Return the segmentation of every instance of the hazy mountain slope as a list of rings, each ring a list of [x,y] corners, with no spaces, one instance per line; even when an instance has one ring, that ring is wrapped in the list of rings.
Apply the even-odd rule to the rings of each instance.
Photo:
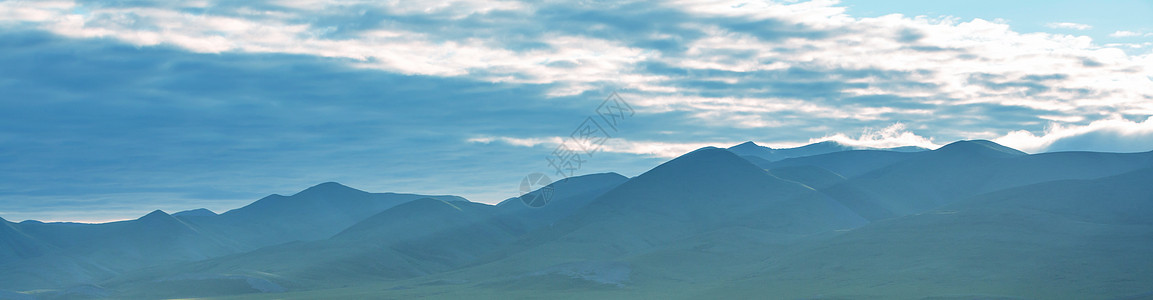
[[[700,225],[731,224],[752,225],[744,222],[752,220],[774,222],[782,220],[768,220],[772,215],[802,213],[783,209],[795,206],[820,210],[824,217],[820,219],[796,223],[774,228],[783,232],[809,232],[849,224],[857,224],[854,216],[835,204],[808,198],[816,195],[813,190],[801,185],[778,178],[734,155],[721,149],[706,147],[674,159],[624,183],[594,201],[582,213],[584,218],[594,220],[623,213],[643,213],[663,216],[676,221],[689,221]]]
[[[831,171],[847,178],[851,178],[918,156],[918,153],[912,153],[877,150],[852,150],[804,157],[792,158],[766,164],[758,164],[761,168],[770,169],[803,166],[814,166]]]
[[[843,176],[834,172],[819,167],[808,165],[801,166],[781,167],[767,170],[770,174],[779,178],[800,183],[815,189],[822,189],[839,183],[848,179]]]
[[[69,248],[68,252],[83,255],[114,270],[122,271],[160,262],[197,260],[232,253],[237,249],[227,247],[220,239],[204,234],[198,229],[162,211],[158,210],[133,221],[110,223],[95,228],[105,230],[92,243]]]
[[[1091,179],[1115,175],[1147,167],[1153,167],[1153,152],[1135,153],[1064,152],[1038,154],[1013,159],[999,168],[982,191],[993,191],[1021,185],[1054,180],[1075,179]]]
[[[25,235],[33,237],[43,245],[51,245],[51,251],[46,251],[36,256],[14,261],[6,265],[7,272],[0,273],[0,288],[19,290],[55,287],[79,283],[92,283],[121,272],[158,264],[202,259],[232,253],[237,251],[218,239],[204,234],[198,229],[161,211],[156,211],[135,220],[98,224],[41,223],[32,221],[16,224]]]
[[[485,261],[484,255],[510,242],[529,231],[549,224],[579,209],[587,202],[627,179],[619,174],[608,173],[573,177],[550,185],[554,192],[553,201],[542,208],[529,208],[514,197],[497,206],[461,201],[448,201],[424,198],[398,205],[370,217],[325,240],[293,243],[260,249],[255,251],[162,269],[146,271],[117,279],[109,284],[129,296],[166,297],[204,296],[259,292],[245,284],[249,280],[263,280],[287,289],[306,289],[330,287],[337,282],[357,282],[367,280],[395,280],[437,273]],[[154,278],[165,278],[160,282],[155,282]],[[190,286],[203,286],[195,290]]]
[[[638,295],[663,298],[677,295],[658,289],[681,283],[727,278],[735,270],[749,271],[749,265],[782,248],[800,241],[863,225],[866,221],[838,203],[803,185],[775,177],[728,151],[711,147],[698,150],[665,163],[612,189],[568,218],[534,232],[501,251],[495,261],[455,271],[421,278],[428,282],[444,282],[444,287],[427,287],[416,279],[373,286],[389,285],[399,289],[388,294],[403,297],[496,298],[536,296],[571,298],[596,297],[629,297],[630,293],[620,291],[643,289]],[[346,295],[351,298],[371,296],[369,290],[353,290]]]
[[[1149,295],[1153,253],[1153,198],[1151,154],[1056,153],[1030,156],[985,141],[955,143],[932,152],[898,153],[890,163],[852,179],[820,166],[801,164],[764,170],[728,151],[707,147],[670,161],[629,180],[606,173],[557,183],[557,200],[579,194],[576,208],[553,206],[569,216],[550,223],[530,218],[555,219],[547,209],[526,208],[513,198],[497,206],[459,204],[428,199],[397,206],[357,224],[327,240],[289,244],[137,275],[147,279],[124,280],[107,285],[131,297],[161,290],[183,296],[244,293],[253,298],[281,299],[398,297],[424,298],[498,299],[524,297],[563,298],[923,298],[1096,298]],[[906,200],[912,205],[933,204],[933,208],[899,214],[889,210]],[[260,294],[253,280],[289,289],[289,294]],[[883,151],[846,151],[819,156],[867,157]],[[560,191],[574,182],[589,187],[591,192]],[[1091,177],[1095,179],[1046,181],[1071,177]],[[176,278],[158,285],[154,278]],[[985,193],[981,190],[1016,187]]]
[[[717,232],[747,228],[780,241],[789,241],[809,235],[860,226],[866,221],[838,203],[800,184],[776,178],[730,152],[720,149],[708,147],[678,157],[620,185],[595,200],[582,210],[555,225],[536,232],[509,248],[502,260],[490,264],[492,273],[509,275],[543,270],[558,264],[616,260],[652,252],[687,239],[694,239]]]
[[[770,259],[754,277],[703,294],[726,297],[806,298],[811,297],[854,298],[999,297],[1091,299],[1148,296],[1153,289],[1153,218],[1153,171],[1153,167],[1103,179],[1059,181],[1036,184],[978,196],[930,212],[877,222],[852,231],[831,240],[793,249],[790,254]]]
[[[507,199],[496,205],[500,214],[508,216],[511,222],[519,222],[523,228],[530,230],[554,223],[574,213],[604,193],[628,180],[628,178],[615,173],[599,173],[566,178],[550,184],[552,195],[548,204],[542,207],[528,207],[519,197]],[[543,188],[524,195],[530,197],[537,195],[542,192]]]
[[[46,252],[50,250],[49,246],[22,232],[18,227],[19,224],[12,223],[0,218],[0,265],[2,265],[16,261],[42,255]]]
[[[497,207],[479,203],[453,202],[424,198],[399,205],[371,217],[326,240],[292,243],[260,249],[246,253],[140,273],[107,283],[126,297],[197,297],[261,292],[253,287],[237,289],[236,284],[246,282],[252,278],[269,281],[277,286],[292,290],[303,290],[338,287],[344,284],[403,279],[444,272],[474,263],[484,254],[513,241],[523,229],[501,217]],[[188,286],[199,286],[191,291]]]
[[[1030,155],[986,141],[960,141],[935,150],[917,153],[899,162],[850,179],[824,191],[851,208],[856,203],[875,208],[894,215],[906,215],[938,207],[966,197],[1007,188],[1055,180],[1070,179],[1089,179],[1118,174],[1153,165],[1153,152],[1127,154],[1076,152]],[[858,210],[863,215],[871,214]]]
[[[294,241],[304,241],[325,239],[370,216],[402,203],[426,197],[450,201],[468,201],[456,196],[434,196],[410,194],[384,193],[370,193],[351,188],[334,182],[328,182],[311,187],[291,196],[270,195],[241,208],[235,209],[216,216],[184,218],[189,222],[200,226],[213,235],[222,237],[233,242],[235,247],[247,250]]]
[[[292,243],[192,264],[179,271],[213,275],[236,274],[264,274],[265,278],[289,287],[307,287],[326,286],[328,282],[344,278],[403,278],[443,271],[468,263],[480,253],[513,240],[512,230],[495,218],[496,208],[484,204],[423,198],[399,205],[371,217],[326,240]],[[145,281],[139,290],[155,289]]]
[[[248,206],[219,215],[203,210],[186,211],[175,217],[158,210],[135,220],[97,224],[23,222],[16,224],[4,221],[0,225],[0,265],[5,267],[5,272],[0,272],[0,289],[21,290],[64,287],[75,284],[96,283],[125,272],[156,265],[202,260],[292,241],[327,238],[359,221],[393,206],[420,198],[425,196],[408,194],[371,194],[333,183],[324,183],[288,197],[276,195],[266,197]],[[467,201],[456,196],[431,196],[452,201]]]

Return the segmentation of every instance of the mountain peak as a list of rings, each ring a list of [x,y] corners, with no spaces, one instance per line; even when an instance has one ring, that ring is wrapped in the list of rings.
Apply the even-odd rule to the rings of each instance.
[[[1027,155],[1027,154],[1018,150],[1004,146],[988,140],[963,140],[948,144],[934,151],[941,153],[953,153],[974,154],[997,157],[1009,157]]]
[[[827,149],[835,151],[853,150],[859,148],[853,146],[847,145],[836,141],[831,140],[827,140],[814,143],[793,149],[810,149],[814,148]]]
[[[153,216],[165,216],[170,215],[163,211],[164,210],[157,209],[144,216],[144,217]]]
[[[728,152],[729,151],[740,156],[752,156],[764,158],[772,156],[774,151],[772,148],[767,147],[759,145],[751,141],[749,141],[738,145],[728,148]]]
[[[160,220],[172,218],[172,216],[167,213],[163,211],[158,209],[151,212],[137,219],[142,221],[153,220]]]
[[[192,217],[205,216],[213,216],[218,215],[212,211],[205,208],[199,208],[197,209],[189,210],[178,212],[171,215],[176,216]]]
[[[696,157],[707,157],[726,156],[730,156],[738,158],[735,154],[724,149],[719,148],[711,146],[707,146],[692,151],[670,161],[671,162],[684,159],[688,159]]]
[[[764,148],[768,148],[772,149],[770,147],[762,146],[752,141],[747,141],[745,142],[731,147],[728,149],[744,149],[746,148],[751,149]]]
[[[345,192],[353,191],[360,192],[364,192],[357,189],[349,187],[339,183],[335,182],[326,182],[310,187],[296,194],[298,195],[315,194],[325,194]]]
[[[745,174],[744,172],[763,172],[763,170],[740,157],[735,153],[722,149],[710,146],[701,148],[688,153],[667,162],[641,175],[640,177],[647,175],[652,176],[656,174],[664,174],[681,176],[684,174],[695,174],[703,171],[738,172]]]

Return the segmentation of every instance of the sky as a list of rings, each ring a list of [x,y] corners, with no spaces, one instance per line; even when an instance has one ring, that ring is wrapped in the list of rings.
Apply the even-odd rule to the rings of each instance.
[[[862,147],[918,146],[932,148],[963,139],[987,139],[1031,153],[1059,151],[1145,152],[1153,147],[1153,1],[669,1],[665,2],[567,1],[26,1],[0,0],[0,216],[7,220],[100,222],[136,218],[158,208],[171,213],[201,207],[224,213],[272,193],[287,195],[331,180],[366,191],[456,195],[491,204],[517,195],[523,177],[538,172],[555,178],[609,171],[633,177],[671,158],[703,146],[728,147],[749,140],[778,149],[829,140]],[[549,162],[559,152],[584,157],[562,176]]]

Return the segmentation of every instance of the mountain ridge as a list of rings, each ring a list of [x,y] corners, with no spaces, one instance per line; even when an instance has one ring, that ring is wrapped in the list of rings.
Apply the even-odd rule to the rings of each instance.
[[[917,152],[928,151],[929,149],[913,146],[906,146],[887,148],[878,148],[846,145],[832,140],[826,140],[792,148],[788,148],[776,149],[769,147],[759,145],[752,141],[748,141],[725,149],[743,157],[754,157],[763,159],[769,162],[774,162],[792,158],[804,157],[824,154],[858,150],[892,151],[893,152]]]

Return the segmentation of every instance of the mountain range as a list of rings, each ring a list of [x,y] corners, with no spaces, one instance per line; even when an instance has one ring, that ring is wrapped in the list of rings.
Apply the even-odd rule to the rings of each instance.
[[[171,214],[155,211],[135,220],[100,224],[0,222],[0,299],[114,298],[145,299],[216,297],[265,299],[366,298],[656,298],[989,299],[1139,299],[1153,297],[1153,174],[1153,152],[1130,153],[1067,152],[1028,154],[988,141],[959,141],[934,150],[917,148],[863,149],[827,142],[789,149],[773,149],[748,142],[727,149],[708,147],[687,153],[632,178],[610,173],[576,176],[550,184],[551,200],[545,207],[527,207],[514,197],[492,206],[458,197],[364,192],[335,183],[323,183],[290,196],[271,195],[244,207],[218,214],[203,208]]]

